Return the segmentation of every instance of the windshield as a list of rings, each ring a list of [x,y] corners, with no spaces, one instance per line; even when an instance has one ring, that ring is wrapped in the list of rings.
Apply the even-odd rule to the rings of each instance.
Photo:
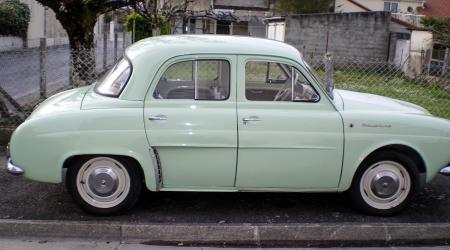
[[[327,86],[327,85],[320,77],[316,71],[312,68],[310,66],[307,62],[303,60],[304,65],[305,65],[307,70],[316,80],[319,84],[323,91],[333,100],[334,100],[333,89],[334,91],[334,86]]]
[[[108,72],[106,73],[104,79],[100,80],[95,89],[97,93],[108,96],[118,97],[124,88],[131,74],[131,66],[127,59],[122,59]]]

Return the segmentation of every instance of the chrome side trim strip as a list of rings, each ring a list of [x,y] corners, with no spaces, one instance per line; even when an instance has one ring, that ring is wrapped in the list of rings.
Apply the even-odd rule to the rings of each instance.
[[[162,183],[162,176],[160,164],[159,156],[155,148],[150,147],[149,150],[152,161],[152,166],[153,164],[155,178],[156,186],[156,191],[158,191],[161,189]]]
[[[8,172],[14,175],[20,175],[24,174],[24,170],[20,167],[16,165],[13,164],[10,158],[8,158],[7,161],[7,168]]]

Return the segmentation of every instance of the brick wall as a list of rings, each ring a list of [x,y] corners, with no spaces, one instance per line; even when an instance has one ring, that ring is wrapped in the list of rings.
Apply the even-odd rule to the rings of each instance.
[[[389,30],[390,14],[387,12],[358,12],[354,13],[338,13],[322,14],[300,15],[292,15],[286,17],[286,30],[285,41],[294,46],[307,58],[319,59],[328,51],[336,58],[357,58],[365,59],[370,58],[374,60],[387,60],[389,51]]]

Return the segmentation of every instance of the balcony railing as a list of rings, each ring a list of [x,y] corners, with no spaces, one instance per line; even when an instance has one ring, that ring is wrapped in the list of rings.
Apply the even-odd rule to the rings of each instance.
[[[409,23],[419,27],[422,27],[421,20],[425,17],[424,15],[420,15],[405,13],[392,13],[391,16],[393,17]]]

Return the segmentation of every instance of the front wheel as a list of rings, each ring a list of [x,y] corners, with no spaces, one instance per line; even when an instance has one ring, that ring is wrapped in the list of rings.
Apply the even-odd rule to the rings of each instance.
[[[69,192],[80,207],[90,213],[101,215],[108,215],[122,212],[132,207],[139,198],[142,186],[141,180],[141,174],[138,168],[134,162],[125,158],[107,157],[83,157],[78,159],[68,168],[66,184]]]
[[[386,151],[377,153],[362,163],[355,176],[350,191],[350,197],[357,208],[366,213],[376,215],[381,215],[385,216],[392,215],[400,211],[410,199],[417,189],[419,182],[419,176],[418,169],[414,161],[402,154],[394,151]]]

